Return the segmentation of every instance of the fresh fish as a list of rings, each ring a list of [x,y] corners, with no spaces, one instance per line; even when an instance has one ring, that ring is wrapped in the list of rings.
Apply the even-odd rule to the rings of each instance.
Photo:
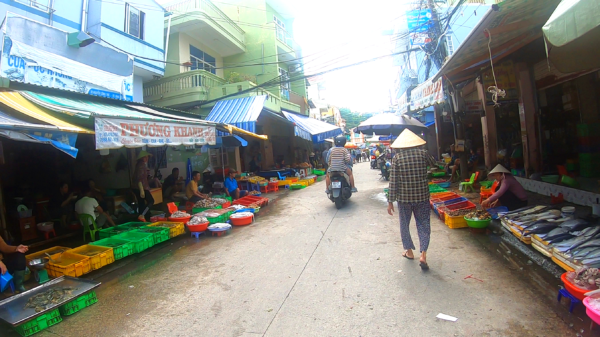
[[[528,229],[524,230],[523,234],[525,235],[536,234],[543,234],[548,233],[554,229],[558,227],[558,225],[556,224],[544,223],[545,224],[540,224],[533,226],[528,227]]]
[[[600,257],[600,249],[597,248],[591,252],[585,256],[588,258],[595,258]]]
[[[595,257],[597,258],[590,259],[586,259],[582,260],[582,263],[586,265],[589,264],[593,264],[600,263],[600,257]]]
[[[592,247],[600,248],[600,239],[593,239],[578,247],[579,250]]]
[[[545,240],[548,239],[549,239],[557,235],[560,235],[565,234],[569,232],[568,230],[560,227],[557,227],[551,231],[546,235]]]
[[[595,247],[587,247],[589,248],[579,249],[579,248],[572,251],[573,257],[580,258],[586,257],[592,253],[597,250],[600,252],[600,249]]]
[[[592,239],[600,238],[600,227],[590,227],[583,230],[582,230],[578,236],[581,237],[585,238],[584,240],[579,242],[572,246],[571,246],[569,250],[572,250],[586,243],[587,242],[594,240]],[[577,235],[575,233],[571,232],[571,234]]]
[[[570,239],[574,237],[572,234],[566,233],[564,234],[557,235],[551,238],[545,238],[544,240],[552,244],[554,244],[566,240]]]
[[[534,206],[536,207],[531,207],[525,208],[518,210],[513,211],[506,214],[505,217],[509,219],[514,219],[522,217],[531,214],[537,213],[546,209],[548,207],[546,206]]]
[[[562,252],[564,252],[568,251],[574,246],[579,244],[580,245],[589,239],[583,236],[573,236],[572,238],[564,240],[555,244],[554,247],[558,250]]]
[[[573,219],[575,220],[570,220],[565,222],[560,225],[560,227],[567,229],[571,232],[572,231],[577,231],[588,227],[592,225],[586,221],[582,219]]]
[[[547,206],[527,206],[516,210],[510,211],[505,214],[507,216],[513,216],[518,214],[529,210],[535,208],[543,207],[545,208]]]

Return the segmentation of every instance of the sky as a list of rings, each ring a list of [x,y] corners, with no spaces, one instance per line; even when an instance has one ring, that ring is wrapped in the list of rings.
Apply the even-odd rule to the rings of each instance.
[[[272,0],[285,3],[291,11],[290,15],[294,17],[294,38],[301,47],[305,63],[305,74],[311,74],[389,54],[393,52],[390,37],[382,34],[384,30],[393,28],[392,22],[404,13],[403,5],[408,0],[373,0],[353,3],[346,0]],[[322,77],[326,82],[328,103],[358,112],[373,112],[387,110],[390,105],[390,90],[393,94],[393,87],[395,72],[392,66],[392,57],[328,73]],[[173,0],[157,0],[163,5]],[[222,0],[214,0],[215,4]]]

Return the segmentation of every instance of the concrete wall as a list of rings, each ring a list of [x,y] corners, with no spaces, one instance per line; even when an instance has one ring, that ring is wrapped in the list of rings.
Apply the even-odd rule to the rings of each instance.
[[[143,78],[139,76],[134,76],[133,79],[133,101],[135,102],[139,102],[143,103]]]
[[[223,58],[215,51],[199,41],[186,34],[182,33],[179,36],[178,52],[179,56],[178,59],[180,63],[182,63],[190,61],[190,44],[197,48],[215,58],[216,60],[216,68],[223,68]],[[216,75],[224,79],[224,69],[216,69]],[[186,72],[185,67],[179,67],[181,72]]]
[[[52,16],[52,20],[50,20],[50,16],[48,12],[17,2],[14,0],[0,0],[0,14],[3,20],[7,12],[11,12],[37,21],[46,24],[53,26],[65,31],[78,31],[81,27],[81,22],[82,6],[83,0],[54,1],[53,8],[55,10]],[[91,2],[96,2],[95,0]]]

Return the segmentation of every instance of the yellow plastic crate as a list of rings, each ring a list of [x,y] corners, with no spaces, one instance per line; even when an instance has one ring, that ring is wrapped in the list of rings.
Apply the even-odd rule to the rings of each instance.
[[[91,266],[90,260],[88,257],[76,254],[65,252],[60,256],[56,262],[48,262],[46,269],[50,277],[59,277],[64,275],[74,277],[79,277],[92,271]]]
[[[291,183],[294,183],[298,181],[300,179],[296,177],[288,177],[285,179]]]
[[[309,186],[313,184],[314,182],[314,180],[312,179],[303,179],[299,181],[304,182],[306,182],[308,185]]]
[[[172,238],[180,235],[185,233],[185,228],[184,223],[180,222],[166,222],[162,221],[164,222],[157,222],[149,225],[149,226],[153,226],[169,228],[169,237]]]
[[[51,258],[55,259],[59,257],[61,253],[62,253],[73,248],[58,246],[54,246],[56,247],[49,248],[35,253],[29,254],[25,256],[27,264],[32,260],[38,258],[47,257],[46,253],[48,253],[49,254]]]
[[[446,213],[445,218],[445,223],[449,228],[454,229],[464,228],[468,227],[467,223],[463,216],[448,216]]]
[[[279,187],[283,186],[290,185],[290,181],[286,180],[278,180],[278,185]]]
[[[96,270],[114,262],[115,261],[113,248],[106,247],[100,246],[89,245],[85,245],[72,249],[67,252],[90,258],[90,263],[92,270]]]
[[[307,181],[305,180],[298,180],[295,184],[303,185],[303,186],[307,187],[309,185]]]

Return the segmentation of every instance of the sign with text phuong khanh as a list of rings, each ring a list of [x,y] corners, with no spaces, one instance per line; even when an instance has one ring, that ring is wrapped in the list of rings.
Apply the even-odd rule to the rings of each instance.
[[[141,121],[118,119],[95,118],[96,149],[114,149],[124,147],[132,148],[146,146],[150,147],[188,145],[216,145],[216,131],[214,126],[200,125],[188,123],[175,123],[156,121]]]

